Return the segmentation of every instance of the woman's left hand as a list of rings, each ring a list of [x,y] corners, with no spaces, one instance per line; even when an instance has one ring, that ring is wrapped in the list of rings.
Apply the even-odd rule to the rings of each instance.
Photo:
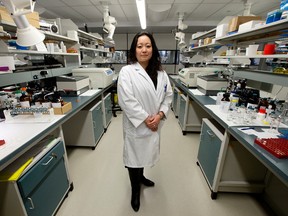
[[[145,121],[146,126],[153,131],[157,131],[158,130],[158,126],[161,120],[161,118],[158,114],[153,116],[148,117]]]

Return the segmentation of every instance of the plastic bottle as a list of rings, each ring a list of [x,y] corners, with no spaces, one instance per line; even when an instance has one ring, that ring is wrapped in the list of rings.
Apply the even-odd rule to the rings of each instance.
[[[261,106],[258,111],[256,119],[258,122],[261,122],[265,119],[266,115],[266,107],[265,106]]]
[[[266,110],[266,115],[264,121],[263,119],[263,123],[266,125],[269,125],[270,123],[270,114],[273,112],[272,105],[269,105],[267,109]]]
[[[220,110],[225,113],[227,113],[230,107],[230,101],[229,97],[230,95],[229,93],[225,93],[223,96],[222,100],[221,98],[220,106]]]
[[[235,108],[239,101],[239,94],[238,96],[235,92],[231,92],[230,97],[230,108],[235,109]]]
[[[62,40],[60,43],[60,47],[63,53],[66,53],[67,51],[66,47],[63,42]]]

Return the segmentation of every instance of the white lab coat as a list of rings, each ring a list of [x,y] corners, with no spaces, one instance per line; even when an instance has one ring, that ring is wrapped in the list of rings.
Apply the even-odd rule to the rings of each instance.
[[[160,147],[160,132],[163,122],[160,123],[156,132],[151,131],[146,125],[144,121],[150,115],[154,115],[161,111],[167,116],[172,99],[172,90],[168,76],[165,71],[159,71],[157,81],[157,89],[155,89],[153,82],[147,73],[138,62],[134,64],[125,66],[121,70],[119,74],[117,88],[119,105],[123,111],[123,128],[124,144],[123,155],[124,165],[128,167],[135,167],[154,166],[159,159]]]

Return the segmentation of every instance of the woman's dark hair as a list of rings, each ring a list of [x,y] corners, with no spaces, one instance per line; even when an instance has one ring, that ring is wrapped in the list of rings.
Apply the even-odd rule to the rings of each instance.
[[[154,39],[152,35],[152,34],[149,33],[144,31],[136,34],[133,39],[129,52],[129,56],[128,57],[129,63],[135,63],[137,62],[136,53],[136,49],[139,36],[140,37],[144,35],[146,35],[151,40],[152,50],[152,56],[146,69],[147,72],[153,81],[155,77],[157,80],[157,71],[162,71],[162,68],[160,55]]]

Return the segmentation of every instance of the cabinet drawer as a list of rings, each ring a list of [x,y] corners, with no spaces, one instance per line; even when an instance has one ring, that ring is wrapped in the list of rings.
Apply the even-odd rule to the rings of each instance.
[[[46,176],[50,171],[57,163],[59,161],[63,158],[64,152],[63,142],[60,142],[55,146],[37,163],[28,171],[18,180],[18,185],[22,195],[24,197],[28,196],[29,194],[43,178],[47,177]]]

